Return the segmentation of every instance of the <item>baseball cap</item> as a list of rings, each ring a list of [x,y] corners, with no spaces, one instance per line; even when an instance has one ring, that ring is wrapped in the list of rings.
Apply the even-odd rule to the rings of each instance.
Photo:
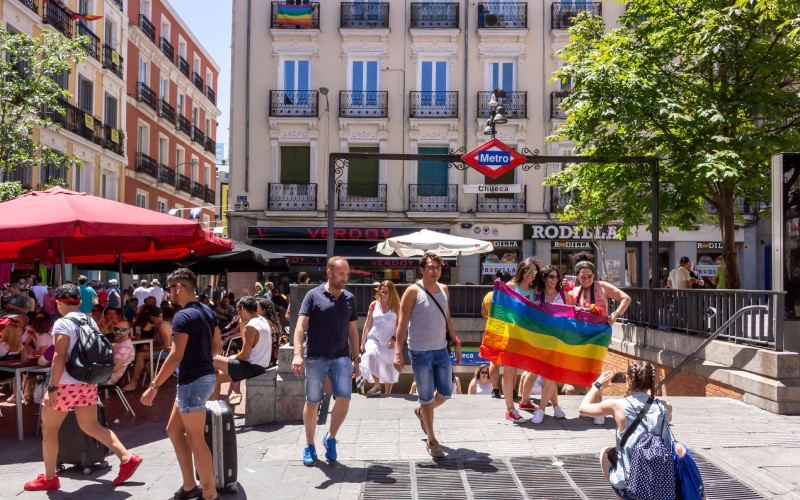
[[[108,282],[108,285],[113,286],[117,286],[118,284],[118,280],[114,279],[110,279]]]

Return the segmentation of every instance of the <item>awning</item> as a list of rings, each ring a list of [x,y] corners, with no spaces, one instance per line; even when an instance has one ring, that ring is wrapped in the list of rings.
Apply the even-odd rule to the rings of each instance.
[[[395,255],[385,256],[377,253],[376,248],[379,241],[337,241],[334,248],[336,255],[348,259],[353,265],[383,267],[416,267],[419,261],[419,257],[407,258],[399,257]],[[315,241],[283,241],[253,240],[252,245],[287,257],[290,265],[326,265],[327,246],[325,240]],[[455,267],[457,262],[455,257],[444,258],[447,267]]]

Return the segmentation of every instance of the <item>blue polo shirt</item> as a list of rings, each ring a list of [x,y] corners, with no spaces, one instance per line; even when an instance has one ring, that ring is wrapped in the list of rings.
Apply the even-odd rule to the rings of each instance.
[[[325,358],[332,359],[351,356],[348,343],[350,322],[358,319],[354,297],[352,293],[344,289],[337,299],[325,289],[325,283],[309,291],[304,298],[298,315],[309,317],[306,337],[305,356],[309,358]]]
[[[174,315],[172,329],[174,334],[187,334],[188,338],[183,357],[181,360],[178,372],[178,385],[188,384],[205,375],[214,374],[215,370],[213,365],[212,340],[217,321],[216,316],[208,306],[196,301],[192,301]]]

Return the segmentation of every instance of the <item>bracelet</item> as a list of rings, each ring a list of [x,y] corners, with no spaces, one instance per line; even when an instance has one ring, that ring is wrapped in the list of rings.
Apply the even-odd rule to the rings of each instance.
[[[461,340],[460,339],[456,339],[453,343],[454,345],[458,345],[457,346],[462,344]]]

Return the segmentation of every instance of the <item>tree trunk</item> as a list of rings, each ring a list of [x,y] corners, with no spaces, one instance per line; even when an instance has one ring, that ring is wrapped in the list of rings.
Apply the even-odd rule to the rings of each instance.
[[[723,250],[722,253],[724,261],[725,270],[726,288],[731,289],[738,289],[742,286],[740,284],[735,237],[734,198],[731,193],[725,193],[722,197],[720,205],[717,212],[718,216],[719,225],[721,232]]]

